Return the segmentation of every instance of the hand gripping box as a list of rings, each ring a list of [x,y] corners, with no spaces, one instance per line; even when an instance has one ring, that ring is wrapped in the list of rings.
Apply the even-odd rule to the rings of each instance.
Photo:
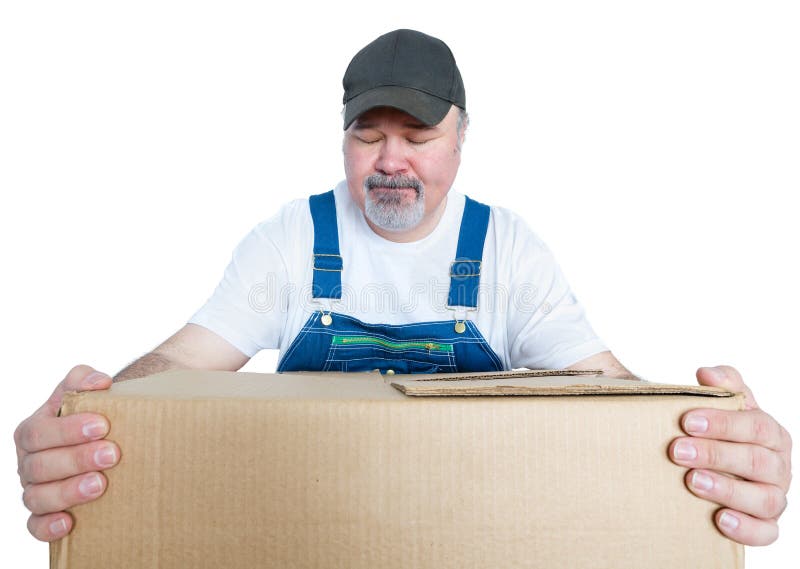
[[[743,398],[719,389],[629,381],[565,372],[519,372],[417,376],[366,374],[262,374],[190,371],[168,372],[115,385],[108,391],[65,396],[61,413],[100,412],[111,420],[110,438],[122,448],[121,463],[107,472],[108,490],[99,500],[72,509],[76,527],[69,536],[51,545],[52,569],[127,568],[316,568],[339,569],[410,568],[731,569],[743,567],[743,548],[720,534],[712,524],[716,505],[693,496],[684,485],[684,469],[669,462],[667,444],[680,434],[679,417],[691,408],[741,409]]]

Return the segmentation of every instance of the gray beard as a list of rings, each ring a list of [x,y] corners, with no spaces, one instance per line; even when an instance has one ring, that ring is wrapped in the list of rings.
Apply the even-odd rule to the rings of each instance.
[[[392,177],[379,174],[373,174],[365,179],[364,183],[365,201],[365,215],[375,226],[388,231],[400,231],[414,228],[420,223],[424,216],[424,187],[421,181],[415,178],[403,176]],[[410,205],[404,204],[400,196],[388,196],[376,197],[370,192],[375,187],[392,188],[414,188],[417,192],[416,200]]]

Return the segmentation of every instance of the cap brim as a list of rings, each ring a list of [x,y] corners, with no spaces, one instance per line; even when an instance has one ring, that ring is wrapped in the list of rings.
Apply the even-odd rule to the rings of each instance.
[[[415,89],[396,86],[382,86],[367,91],[355,97],[345,104],[344,127],[345,131],[359,115],[378,107],[392,107],[407,113],[428,126],[436,125],[443,120],[452,106],[451,102]]]

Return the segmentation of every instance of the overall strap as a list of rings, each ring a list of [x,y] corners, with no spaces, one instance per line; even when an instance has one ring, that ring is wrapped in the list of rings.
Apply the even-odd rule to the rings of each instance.
[[[490,214],[490,207],[466,197],[463,215],[460,229],[455,260],[451,263],[450,272],[450,285],[448,299],[448,306],[477,308],[481,266],[484,245]]]
[[[309,198],[309,204],[312,217],[314,232],[313,259],[313,283],[312,298],[319,298],[340,299],[342,295],[341,274],[343,267],[343,262],[340,254],[334,193],[332,190],[325,193],[314,195]]]

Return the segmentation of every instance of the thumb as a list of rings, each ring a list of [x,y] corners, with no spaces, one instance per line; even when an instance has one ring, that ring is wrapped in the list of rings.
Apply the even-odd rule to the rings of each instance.
[[[96,370],[90,366],[86,365],[77,365],[70,370],[65,377],[58,385],[48,399],[35,413],[54,417],[58,414],[64,394],[70,392],[108,389],[112,383],[111,377],[104,373]]]
[[[719,387],[735,393],[743,393],[745,396],[745,409],[760,409],[750,389],[745,383],[741,375],[735,368],[725,365],[720,365],[711,367],[702,367],[697,370],[696,375],[699,385]]]

